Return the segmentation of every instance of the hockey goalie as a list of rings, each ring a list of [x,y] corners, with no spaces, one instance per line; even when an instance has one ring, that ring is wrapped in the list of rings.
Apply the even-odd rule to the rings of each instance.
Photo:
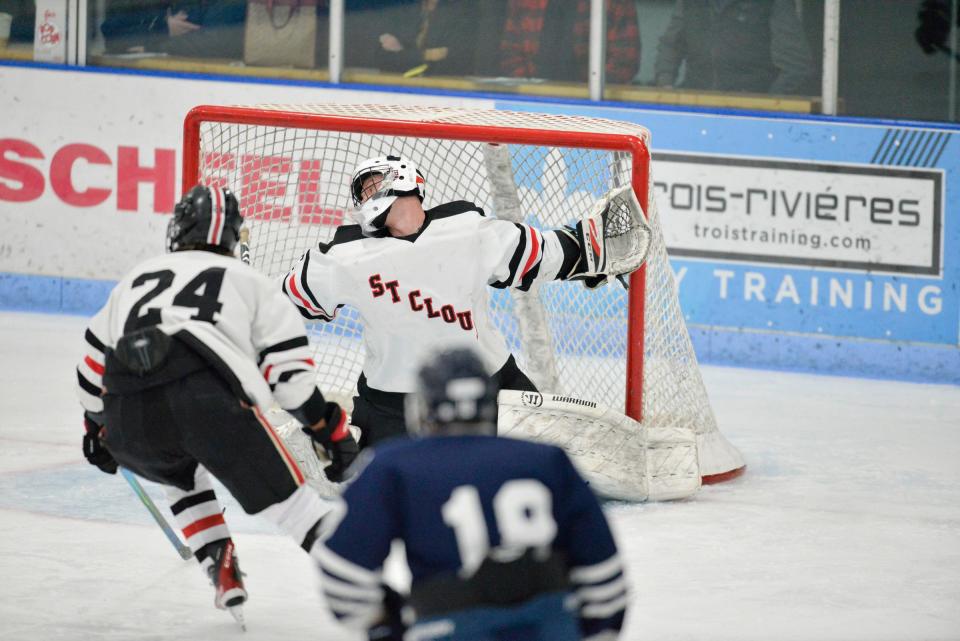
[[[488,288],[512,288],[522,291],[551,280],[578,280],[592,290],[613,277],[628,275],[644,262],[652,234],[631,186],[623,186],[606,194],[572,226],[547,231],[509,220],[489,218],[477,204],[463,200],[422,208],[429,182],[412,159],[387,154],[361,162],[352,175],[350,186],[355,224],[338,227],[331,241],[306,251],[283,279],[283,290],[306,319],[329,322],[345,304],[357,309],[364,326],[365,358],[353,402],[352,423],[359,431],[361,449],[405,433],[404,400],[415,384],[416,367],[437,347],[477,347],[494,383],[505,396],[501,433],[555,443],[568,449],[599,491],[611,497],[637,500],[684,497],[699,488],[695,444],[692,457],[680,433],[658,433],[652,442],[641,424],[611,410],[599,410],[588,416],[579,413],[585,405],[565,403],[556,396],[540,392],[519,365],[487,314]],[[667,490],[660,487],[662,464],[645,465],[647,452],[662,452],[667,443],[683,453],[683,487]],[[515,399],[540,398],[545,401],[536,412]],[[309,460],[309,443],[291,442],[291,448]],[[288,440],[298,441],[296,430],[285,430]],[[307,469],[316,465],[304,460]]]

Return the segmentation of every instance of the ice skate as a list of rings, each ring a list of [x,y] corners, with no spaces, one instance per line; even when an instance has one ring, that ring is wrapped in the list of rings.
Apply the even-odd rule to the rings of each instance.
[[[231,539],[224,540],[209,544],[212,549],[202,564],[216,590],[215,599],[215,606],[220,609],[228,610],[245,631],[245,621],[243,615],[242,606],[247,599],[247,595],[234,551],[234,545]]]

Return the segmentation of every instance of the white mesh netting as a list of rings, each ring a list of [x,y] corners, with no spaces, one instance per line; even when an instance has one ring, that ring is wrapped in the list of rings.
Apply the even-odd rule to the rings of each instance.
[[[555,146],[550,137],[557,132],[633,136],[646,141],[650,134],[640,126],[602,119],[477,110],[356,105],[268,106],[232,109],[230,116],[205,116],[199,126],[199,181],[231,187],[238,195],[251,235],[252,264],[274,278],[283,275],[305,250],[332,237],[350,202],[348,185],[353,168],[364,158],[390,153],[410,157],[426,176],[426,209],[451,200],[472,200],[491,216],[518,220],[546,229],[574,223],[595,200],[614,187],[631,183],[633,162],[649,162],[626,151]],[[631,374],[642,377],[642,413],[645,424],[688,428],[734,451],[719,435],[680,308],[655,205],[647,211],[654,234],[646,269],[646,295],[640,316],[628,320],[628,293],[617,282],[591,291],[574,282],[552,282],[528,293],[491,289],[489,313],[521,365],[541,389],[591,399],[622,411],[625,404],[628,323],[643,323],[643,371]],[[363,359],[362,326],[355,310],[343,308],[333,322],[307,325],[315,351],[322,391],[352,397]],[[737,460],[722,462],[723,471],[704,466],[707,474],[726,472]],[[520,139],[524,144],[488,143]]]

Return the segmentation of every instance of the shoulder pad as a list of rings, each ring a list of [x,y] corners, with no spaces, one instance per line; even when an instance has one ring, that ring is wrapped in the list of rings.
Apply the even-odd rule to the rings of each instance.
[[[461,201],[454,201],[442,204],[432,208],[428,211],[428,215],[433,219],[443,218],[460,214],[472,212],[476,212],[481,216],[485,216],[484,210],[473,202],[460,200]]]
[[[320,252],[326,254],[333,246],[363,239],[361,226],[355,225],[342,225],[337,228],[332,239],[329,243],[319,243],[318,248]]]

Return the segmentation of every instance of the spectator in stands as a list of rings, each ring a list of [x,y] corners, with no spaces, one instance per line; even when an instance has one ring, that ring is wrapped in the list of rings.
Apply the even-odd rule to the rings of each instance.
[[[9,43],[33,43],[36,9],[34,0],[0,0],[0,13],[6,13],[12,16],[11,28],[9,38]]]
[[[107,0],[104,20],[100,28],[105,40],[107,53],[160,52],[180,56],[240,59],[243,52],[243,29],[246,13],[246,0],[190,0],[179,2],[148,0]]]
[[[586,82],[588,72],[590,0],[508,0],[504,30],[501,42],[501,73],[505,76]],[[606,0],[607,42],[605,72],[606,82],[630,83],[640,66],[640,37],[634,0]]]
[[[960,60],[960,51],[954,51],[948,44],[951,32],[951,12],[947,0],[923,0],[918,11],[918,25],[915,32],[915,37],[922,50],[927,54],[942,53]],[[956,14],[957,27],[960,28],[960,13]]]
[[[480,6],[478,0],[421,0],[414,6],[405,5],[396,8],[402,9],[402,16],[395,11],[382,11],[380,23],[385,28],[378,34],[376,66],[383,71],[400,72],[410,77],[425,75],[463,76],[475,74],[474,57]]]
[[[804,35],[794,0],[677,0],[673,15],[659,43],[655,68],[657,86],[689,89],[781,94],[799,94],[810,90],[809,83],[814,74],[812,56]],[[686,63],[682,82],[679,78],[681,63]]]
[[[346,66],[354,68],[373,69],[415,77],[423,75],[444,76],[499,75],[496,53],[491,51],[486,43],[498,41],[503,21],[503,3],[499,0],[350,0],[346,7],[344,41],[365,45],[348,47],[344,52]]]

